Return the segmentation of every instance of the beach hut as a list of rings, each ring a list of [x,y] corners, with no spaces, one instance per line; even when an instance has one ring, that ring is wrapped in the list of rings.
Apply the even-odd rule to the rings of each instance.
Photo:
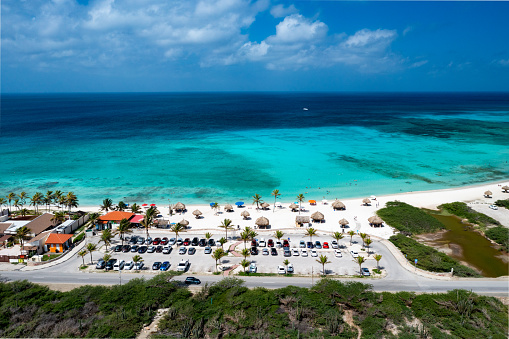
[[[341,227],[342,228],[346,227],[349,223],[348,220],[347,220],[343,218],[344,219],[339,220],[338,224],[339,223]]]
[[[182,220],[178,223],[187,228],[189,225],[189,221],[188,221],[184,219]]]
[[[294,203],[292,203],[289,207],[292,211],[293,212],[298,211],[299,206]]]
[[[269,225],[269,220],[265,217],[259,217],[255,222],[256,225],[261,228],[262,227],[263,227],[267,228]]]
[[[186,208],[184,204],[180,202],[177,202],[174,206],[174,210],[177,212],[182,212],[186,210]]]
[[[296,226],[298,227],[302,227],[304,223],[310,223],[310,217],[308,216],[296,216]]]
[[[195,219],[199,219],[202,214],[202,212],[198,210],[193,211],[192,214],[197,218]]]
[[[509,191],[509,186],[506,185],[502,187],[502,190],[505,192],[503,193],[508,193]]]
[[[377,216],[373,216],[369,218],[368,219],[368,220],[371,226],[376,226],[374,227],[381,226],[383,224],[383,220],[379,217]]]
[[[492,198],[490,197],[494,194],[492,192],[488,190],[489,191],[485,191],[484,194],[484,196],[487,198]]]
[[[369,206],[371,204],[371,200],[368,198],[366,198],[362,200],[362,202],[365,206]]]
[[[335,200],[332,204],[333,210],[345,210],[346,208],[345,204],[338,200]]]
[[[231,204],[227,204],[224,206],[224,210],[228,212],[233,212],[233,210],[234,210],[232,205]]]
[[[320,212],[318,211],[316,212],[311,215],[311,219],[316,222],[324,222],[324,215]]]
[[[244,210],[241,214],[241,216],[242,216],[244,220],[246,220],[250,217],[250,213],[248,211]]]

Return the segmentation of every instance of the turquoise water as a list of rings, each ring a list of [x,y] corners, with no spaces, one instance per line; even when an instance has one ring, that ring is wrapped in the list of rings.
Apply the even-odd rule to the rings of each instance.
[[[282,202],[294,201],[296,194],[304,193],[307,199],[347,198],[454,187],[509,178],[509,98],[507,94],[446,95],[430,94],[401,95],[395,94],[265,94],[100,94],[21,96],[2,96],[2,121],[0,137],[3,153],[0,169],[0,196],[24,190],[31,195],[38,191],[54,190],[75,191],[82,205],[96,205],[106,197],[131,203],[163,203],[181,201],[188,203],[251,201],[250,196],[258,193],[268,201],[274,201],[269,192],[279,188]]]

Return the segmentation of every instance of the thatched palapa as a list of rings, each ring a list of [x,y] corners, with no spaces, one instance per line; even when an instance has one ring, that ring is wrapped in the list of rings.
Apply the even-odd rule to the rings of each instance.
[[[230,204],[226,204],[224,208],[224,210],[229,212],[234,210],[232,205]]]
[[[368,198],[366,198],[362,200],[362,203],[367,206],[371,204],[371,200]]]
[[[241,216],[245,219],[243,220],[247,220],[250,215],[250,213],[248,211],[244,210],[241,214]]]
[[[502,190],[506,193],[508,193],[509,189],[509,186],[506,185],[502,187]]]
[[[485,197],[490,197],[494,194],[492,192],[488,190],[489,191],[485,191],[484,194]]]
[[[333,210],[345,210],[346,208],[345,204],[342,202],[338,200],[335,200],[332,204]]]
[[[189,221],[188,221],[184,219],[182,220],[178,223],[186,227],[189,225]]]
[[[292,203],[289,207],[292,211],[292,212],[297,211],[299,207],[296,204]]]
[[[310,217],[308,216],[296,216],[296,223],[298,226],[302,226],[305,223],[310,223]]]
[[[269,203],[265,202],[264,201],[261,205],[262,209],[266,209],[271,205]]]
[[[186,210],[186,208],[184,204],[180,202],[177,202],[174,206],[174,210],[178,212],[181,212]]]
[[[373,216],[369,218],[368,219],[369,223],[373,225],[379,225],[383,224],[383,220],[379,217],[377,216]]]
[[[343,218],[344,219],[339,220],[338,223],[342,226],[340,227],[344,227],[349,224],[348,220],[347,220]]]
[[[196,219],[199,219],[202,214],[202,212],[198,210],[196,210],[191,213],[194,215],[195,215]]]
[[[316,211],[318,212],[316,212],[311,215],[311,219],[313,219],[313,221],[317,221],[320,222],[324,221],[324,215],[320,212]]]
[[[269,220],[265,217],[260,217],[256,220],[255,224],[259,226],[260,227],[267,227],[269,224]]]

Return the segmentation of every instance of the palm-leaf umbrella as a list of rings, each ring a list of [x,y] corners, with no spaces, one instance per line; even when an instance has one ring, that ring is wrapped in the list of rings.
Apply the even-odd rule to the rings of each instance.
[[[343,227],[349,224],[348,220],[347,220],[343,218],[344,219],[339,220],[339,225],[340,223],[341,227]]]
[[[371,200],[368,198],[366,198],[362,200],[362,203],[367,206],[368,205],[372,204],[371,203]]]
[[[265,217],[260,217],[255,221],[256,222],[254,223],[260,227],[267,227],[269,224],[269,220]]]
[[[493,195],[493,193],[492,192],[488,190],[489,191],[485,191],[484,194],[486,197],[489,197]]]
[[[506,185],[502,187],[502,189],[506,194],[509,190],[509,186]]]
[[[189,221],[188,221],[184,219],[179,222],[179,223],[184,226],[187,227],[189,225]]]
[[[324,219],[324,215],[320,212],[318,211],[316,212],[311,215],[311,219],[313,219],[313,221],[323,221]]]
[[[247,220],[250,215],[250,213],[248,211],[244,210],[241,214],[241,216],[245,219],[243,220]]]
[[[380,225],[384,222],[383,221],[380,217],[376,216],[371,216],[373,217],[368,218],[369,223],[375,225]]]
[[[226,204],[224,208],[224,210],[229,211],[233,211],[233,206],[230,204]]]
[[[178,211],[184,211],[186,208],[184,204],[180,202],[177,202],[174,207],[175,210]]]
[[[293,203],[288,207],[293,211],[298,210],[298,205],[297,205],[294,203]]]
[[[346,209],[346,207],[344,203],[338,200],[335,200],[332,204],[333,209],[336,210],[342,209],[342,210]]]
[[[271,204],[265,202],[261,204],[262,209],[267,209],[270,205]]]
[[[196,219],[199,219],[202,214],[202,212],[198,210],[196,210],[191,213],[194,215],[195,215]]]

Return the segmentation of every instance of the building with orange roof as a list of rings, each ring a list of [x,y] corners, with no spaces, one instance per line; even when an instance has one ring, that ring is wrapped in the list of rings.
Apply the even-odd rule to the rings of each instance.
[[[73,235],[71,234],[65,234],[51,233],[48,237],[45,242],[45,244],[51,253],[59,253],[63,252],[68,249],[71,245],[71,239]]]
[[[96,225],[96,229],[98,230],[111,229],[114,225],[118,225],[122,219],[124,219],[131,220],[135,215],[134,213],[119,211],[112,211],[98,218],[98,224]]]

